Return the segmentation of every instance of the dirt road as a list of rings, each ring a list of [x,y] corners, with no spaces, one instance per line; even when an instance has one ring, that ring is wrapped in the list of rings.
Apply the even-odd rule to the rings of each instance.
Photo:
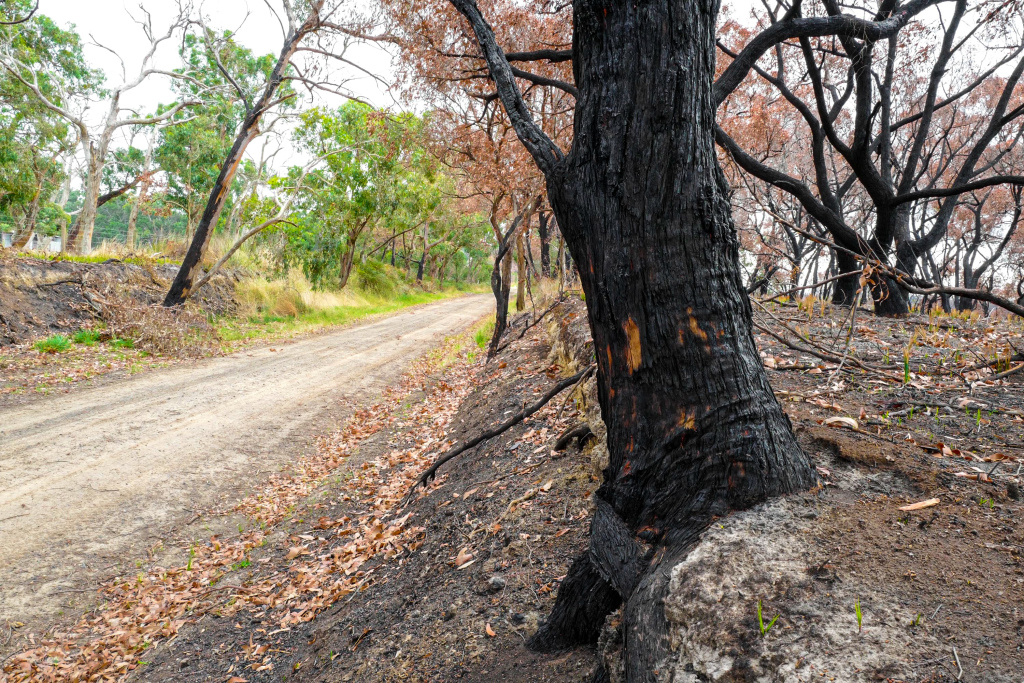
[[[146,558],[146,549],[195,523],[197,512],[241,498],[253,483],[299,456],[317,434],[333,428],[354,404],[365,403],[400,376],[406,364],[446,336],[460,330],[486,314],[493,305],[487,296],[469,296],[411,309],[382,320],[297,341],[157,371],[0,411],[0,624],[16,620],[38,625],[87,603],[98,578],[136,573],[132,561]],[[204,518],[191,532],[202,538],[215,531]]]

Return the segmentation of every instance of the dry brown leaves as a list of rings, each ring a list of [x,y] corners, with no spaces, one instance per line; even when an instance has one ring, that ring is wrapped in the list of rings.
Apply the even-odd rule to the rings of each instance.
[[[102,301],[102,317],[110,334],[115,337],[133,340],[136,347],[151,353],[177,357],[202,357],[219,349],[219,339],[216,331],[201,308],[190,303],[174,308],[168,308],[158,304],[148,304],[132,300],[128,294],[123,293]]]
[[[398,387],[387,391],[379,404],[357,412],[339,432],[324,440],[316,452],[298,463],[293,472],[273,476],[259,491],[243,500],[235,509],[262,522],[262,526],[227,542],[213,536],[207,544],[193,547],[187,566],[172,568],[155,567],[130,579],[123,579],[101,586],[104,607],[82,617],[67,633],[52,633],[36,648],[14,655],[3,664],[3,672],[10,682],[95,682],[119,680],[136,667],[141,654],[156,643],[175,635],[183,625],[216,608],[226,615],[247,609],[258,612],[283,629],[312,619],[321,609],[369,584],[373,568],[363,570],[368,561],[386,561],[420,546],[423,528],[408,525],[409,515],[398,516],[398,505],[421,471],[451,443],[446,432],[463,398],[472,390],[478,369],[464,360],[445,371],[445,381],[434,387],[428,400],[418,403],[399,420],[397,413],[404,398],[422,385],[423,378],[436,370],[440,359],[450,358],[463,342],[449,338],[440,352],[415,363]],[[357,518],[319,518],[315,528],[333,531],[329,541],[303,536],[304,544],[292,545],[282,558],[288,567],[249,586],[218,585],[289,513],[306,496],[314,492],[369,436],[395,423],[407,431],[413,445],[362,465],[348,484],[348,497],[359,499],[368,509]],[[253,670],[269,670],[274,667],[266,646],[253,646],[246,651]]]

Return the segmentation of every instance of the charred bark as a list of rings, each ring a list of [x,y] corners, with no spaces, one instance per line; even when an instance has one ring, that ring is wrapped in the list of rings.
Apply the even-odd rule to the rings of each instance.
[[[516,241],[517,288],[516,307],[516,311],[520,312],[526,309],[526,281],[529,275],[527,269],[524,247],[524,241],[523,230],[517,234]]]
[[[598,366],[597,393],[607,432],[609,463],[597,494],[599,511],[592,525],[590,550],[573,563],[549,620],[530,642],[534,648],[551,649],[593,641],[608,611],[625,601],[625,661],[627,681],[650,681],[669,653],[666,618],[658,606],[667,589],[669,573],[713,518],[816,483],[816,477],[770,387],[753,338],[751,310],[740,275],[738,239],[731,218],[726,181],[717,160],[714,139],[715,109],[712,86],[715,63],[714,37],[718,6],[716,0],[652,0],[642,3],[610,3],[600,0],[574,0],[573,65],[578,92],[573,148],[566,157],[531,123],[502,57],[496,54],[493,34],[471,0],[451,0],[473,26],[516,131],[546,176],[549,201],[577,268],[585,295]]]
[[[833,305],[848,307],[855,305],[857,294],[860,288],[860,276],[861,270],[857,258],[845,251],[834,250],[834,255],[836,266],[840,274],[848,274],[835,282],[832,299]]]
[[[548,218],[549,214],[546,212],[539,212],[538,233],[540,244],[541,273],[543,277],[551,277],[550,249],[551,237],[549,230]]]

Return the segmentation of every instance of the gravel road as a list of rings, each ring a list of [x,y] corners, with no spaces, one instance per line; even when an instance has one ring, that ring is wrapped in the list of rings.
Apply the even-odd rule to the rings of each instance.
[[[369,402],[402,373],[407,363],[452,333],[460,331],[487,314],[494,305],[488,296],[474,295],[409,309],[390,317],[333,332],[161,370],[0,410],[0,622],[23,621],[41,627],[63,612],[87,607],[97,580],[136,571],[133,563],[173,533],[210,534],[216,521],[195,523],[197,513],[242,497],[253,484],[300,456],[316,436],[334,428],[355,406]]]

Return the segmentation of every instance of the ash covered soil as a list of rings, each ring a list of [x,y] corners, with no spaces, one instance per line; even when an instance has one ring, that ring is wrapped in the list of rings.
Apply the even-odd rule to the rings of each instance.
[[[757,336],[771,380],[821,478],[821,489],[776,500],[719,520],[673,573],[672,590],[664,606],[674,648],[661,670],[667,681],[1020,681],[1024,667],[1024,572],[1020,490],[1024,442],[1024,372],[995,377],[1019,364],[1011,359],[1022,329],[1017,322],[925,317],[893,322],[860,314],[851,321],[848,310],[822,313],[804,307],[774,306],[756,317],[779,337]],[[279,507],[258,543],[198,576],[189,607],[176,613],[174,631],[114,652],[126,662],[117,675],[131,681],[589,681],[600,662],[617,682],[621,644],[618,614],[609,616],[599,645],[546,656],[529,652],[524,643],[545,617],[573,558],[586,549],[592,501],[605,457],[592,383],[560,396],[527,422],[445,464],[436,483],[401,506],[412,480],[449,445],[504,420],[592,358],[583,303],[574,299],[486,364],[462,347],[455,361],[414,374],[402,399],[360,416],[345,430],[324,439],[321,450],[342,449],[312,492]],[[585,421],[598,436],[555,452],[557,436]],[[231,541],[224,534],[204,545],[211,558]],[[527,324],[525,315],[510,335],[515,339]],[[986,365],[1000,354],[1010,363]]]

